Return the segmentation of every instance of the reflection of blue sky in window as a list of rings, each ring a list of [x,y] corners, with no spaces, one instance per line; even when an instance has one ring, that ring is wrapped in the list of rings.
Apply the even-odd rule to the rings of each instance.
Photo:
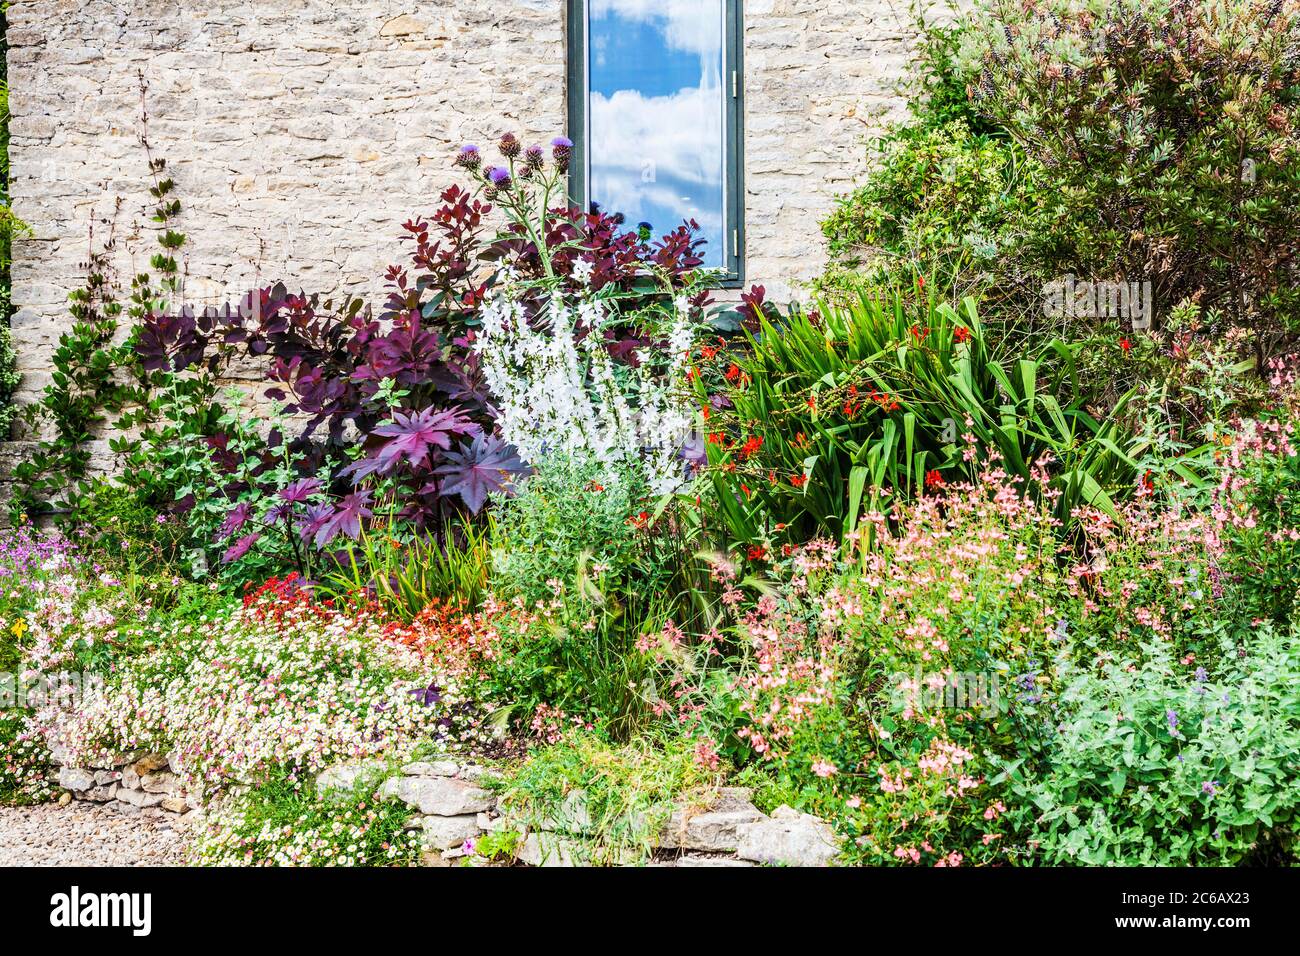
[[[589,0],[589,75],[590,198],[609,212],[623,212],[630,228],[643,221],[651,223],[657,237],[691,217],[701,225],[706,264],[720,268],[724,262],[722,27],[724,0]]]

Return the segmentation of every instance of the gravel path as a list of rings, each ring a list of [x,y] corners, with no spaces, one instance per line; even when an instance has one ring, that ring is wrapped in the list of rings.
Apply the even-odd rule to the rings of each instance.
[[[0,866],[175,866],[184,864],[183,841],[174,821],[145,814],[133,816],[92,803],[74,802],[65,807],[52,804],[16,808],[0,807]]]

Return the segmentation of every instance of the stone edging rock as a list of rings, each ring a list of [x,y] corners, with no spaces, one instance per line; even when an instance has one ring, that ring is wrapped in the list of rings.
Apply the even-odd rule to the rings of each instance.
[[[60,766],[57,771],[57,784],[66,791],[59,802],[66,805],[72,800],[92,802],[129,814],[151,809],[177,814],[188,814],[201,806],[197,796],[187,793],[177,771],[179,764],[177,757],[138,751],[86,766]]]
[[[422,831],[423,863],[432,866],[448,866],[472,852],[472,842],[486,833],[514,829],[520,833],[515,859],[528,866],[579,866],[591,859],[590,820],[582,790],[572,791],[553,818],[532,829],[513,821],[494,793],[480,784],[487,769],[455,758],[407,763],[397,775],[386,777],[379,790],[383,797],[402,800],[413,812],[406,829]],[[682,866],[829,865],[840,847],[832,828],[820,819],[783,806],[767,815],[755,808],[749,788],[723,788],[706,808],[680,803],[660,833],[650,866]],[[57,771],[57,783],[66,791],[60,803],[78,800],[103,804],[128,814],[151,810],[188,815],[203,808],[199,797],[184,790],[175,756],[136,752],[90,767],[62,766]],[[360,782],[387,772],[387,764],[374,760],[336,764],[319,773],[315,786],[321,799],[355,788]],[[627,863],[645,862],[629,857]]]

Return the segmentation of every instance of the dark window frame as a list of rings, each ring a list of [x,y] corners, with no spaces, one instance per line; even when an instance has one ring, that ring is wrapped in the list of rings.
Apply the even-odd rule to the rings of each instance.
[[[724,77],[730,74],[730,96],[724,91],[724,214],[725,272],[720,284],[724,288],[743,287],[745,274],[744,171],[744,135],[743,0],[724,0],[726,19],[723,44]],[[570,196],[584,209],[590,204],[587,192],[588,162],[587,109],[588,79],[587,19],[588,0],[567,0],[567,101],[568,136],[574,144],[569,177]]]

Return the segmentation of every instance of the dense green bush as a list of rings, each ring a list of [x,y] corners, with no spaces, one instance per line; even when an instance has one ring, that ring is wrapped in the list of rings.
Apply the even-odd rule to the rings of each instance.
[[[1045,0],[994,0],[972,17],[958,61],[972,79],[972,95],[979,112],[1004,130],[1031,160],[1030,174],[1044,212],[1037,229],[1025,233],[1014,255],[1048,279],[1068,272],[1097,279],[1152,281],[1156,310],[1162,314],[1189,297],[1220,314],[1222,323],[1252,328],[1256,356],[1270,355],[1300,330],[1293,316],[1300,292],[1294,267],[1300,234],[1300,63],[1294,56],[1300,13],[1291,5],[1263,0]]]
[[[660,578],[653,561],[644,552],[646,537],[638,533],[634,519],[645,507],[646,488],[629,469],[610,469],[595,461],[578,463],[559,453],[546,456],[532,476],[521,482],[515,495],[503,496],[497,501],[493,533],[494,563],[492,582],[497,595],[507,600],[518,596],[530,603],[554,597],[558,585],[571,586],[577,580],[581,564],[604,567],[610,580],[643,580],[648,589]]]
[[[997,360],[973,301],[965,300],[958,308],[898,296],[883,299],[864,292],[845,305],[826,305],[773,322],[763,318],[726,394],[730,411],[711,414],[707,445],[719,517],[739,541],[758,542],[779,529],[796,543],[821,533],[840,538],[856,530],[859,517],[896,497],[918,496],[957,479],[974,477],[989,453],[999,454],[1007,470],[1027,480],[1035,468],[1049,468],[1058,517],[1065,521],[1080,503],[1114,512],[1114,501],[1134,488],[1146,445],[1113,420],[1127,398],[1122,395],[1109,419],[1099,421],[1073,386],[1074,347],[1053,341],[1046,355]]]
[[[1001,297],[1008,252],[1025,226],[1020,220],[1035,215],[1036,205],[1022,150],[998,125],[977,112],[967,93],[968,76],[956,61],[963,33],[963,26],[934,26],[921,21],[917,59],[902,91],[909,95],[909,117],[871,142],[872,171],[860,187],[839,198],[833,214],[821,224],[831,252],[831,265],[817,283],[819,290],[832,297],[870,283],[910,287],[918,276],[958,298],[967,294]]]
[[[990,0],[949,30],[931,31],[918,64],[922,90],[909,121],[879,140],[879,161],[863,186],[845,198],[824,226],[836,260],[822,286],[841,290],[863,280],[910,284],[915,273],[935,277],[943,289],[981,290],[989,321],[1026,335],[1121,337],[1129,331],[1128,315],[1044,315],[1045,285],[1068,275],[1096,281],[1151,281],[1157,331],[1176,307],[1194,299],[1205,312],[1199,334],[1222,337],[1235,326],[1249,331],[1248,352],[1258,366],[1296,340],[1300,281],[1294,265],[1300,228],[1299,64],[1293,54],[1300,16],[1294,8],[1264,0],[1160,0],[1154,4],[1133,0]],[[1174,336],[1162,334],[1160,344],[1167,350]]]
[[[1263,627],[1247,652],[1225,654],[1214,673],[1175,660],[1164,643],[1146,646],[1140,665],[1126,657],[1064,666],[1060,675],[1063,685],[1045,747],[1008,767],[1018,801],[1012,815],[1032,841],[1038,863],[1143,866],[1225,865],[1294,862],[1295,820],[1300,807],[1300,662],[1293,651],[1298,634]]]

